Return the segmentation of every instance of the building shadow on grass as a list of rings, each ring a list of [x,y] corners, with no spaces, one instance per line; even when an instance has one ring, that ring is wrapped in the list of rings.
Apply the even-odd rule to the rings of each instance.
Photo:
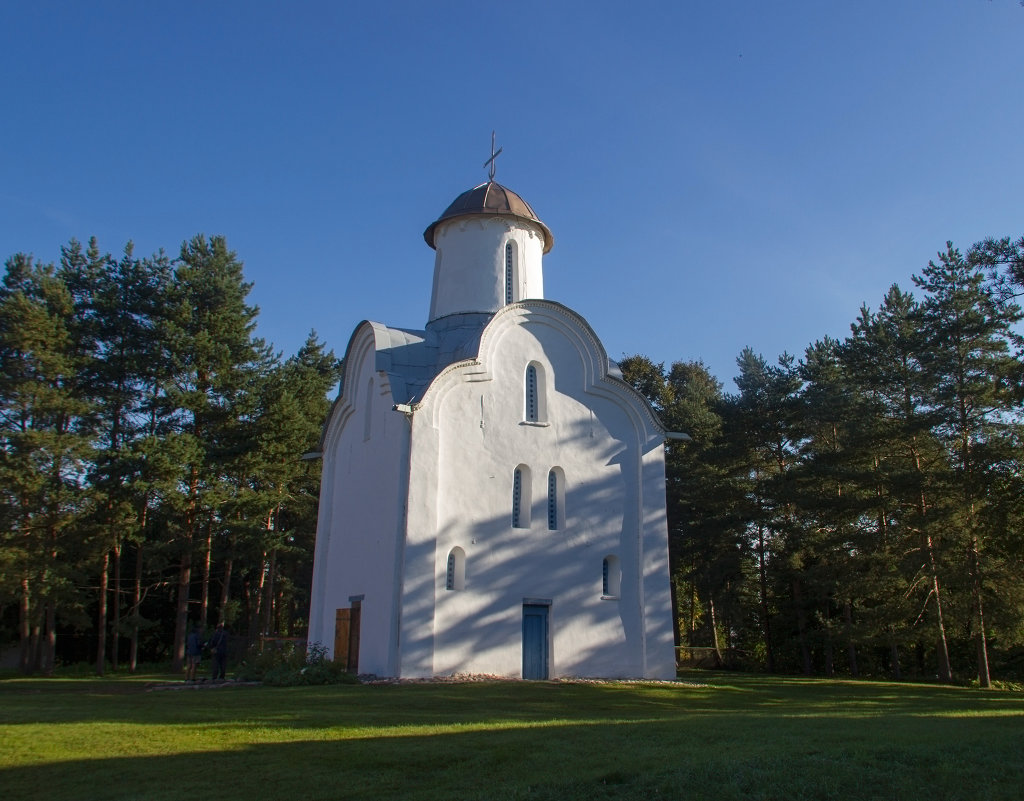
[[[613,717],[627,710],[606,708],[587,720],[555,720],[535,714],[521,720],[461,721],[447,727],[435,718],[432,731],[379,727],[346,732],[342,740],[328,729],[311,730],[298,741],[236,743],[238,734],[217,728],[195,730],[194,742],[174,744],[188,753],[151,755],[105,754],[102,726],[95,729],[95,756],[11,767],[0,772],[5,798],[14,801],[33,799],[160,800],[214,796],[220,799],[432,799],[700,797],[699,793],[717,788],[716,797],[731,798],[769,786],[775,789],[761,798],[786,798],[787,783],[825,780],[849,790],[820,797],[855,798],[858,791],[890,786],[893,781],[920,783],[923,775],[947,782],[985,771],[1006,788],[1019,788],[1024,780],[1024,763],[1007,760],[1006,748],[991,748],[993,740],[1006,741],[1016,720],[992,718],[959,719],[865,716],[852,725],[845,717],[776,718],[771,732],[766,731],[762,716],[674,715],[627,720]],[[254,720],[252,740],[282,737],[280,732],[267,731],[266,721]],[[599,687],[581,697],[614,701],[614,694]],[[682,787],[679,780],[706,785]],[[991,798],[1014,797],[996,791]],[[664,796],[673,785],[678,793]]]

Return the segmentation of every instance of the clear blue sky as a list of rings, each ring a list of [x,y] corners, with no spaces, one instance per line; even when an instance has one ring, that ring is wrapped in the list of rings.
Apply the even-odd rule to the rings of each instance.
[[[427,318],[433,260],[421,234],[458,193],[484,181],[492,128],[502,148],[496,179],[527,199],[555,234],[555,248],[545,259],[546,294],[585,315],[613,358],[640,352],[658,361],[703,359],[731,390],[737,353],[748,344],[771,361],[826,335],[844,337],[863,302],[875,307],[891,282],[910,289],[911,279],[949,238],[963,248],[986,236],[1024,235],[1024,10],[1016,0],[678,0],[674,2],[241,2],[33,2],[3,3],[0,84],[0,255],[27,252],[53,262],[68,239],[97,236],[103,249],[117,254],[130,238],[141,256],[162,248],[173,254],[195,233],[223,234],[243,262],[261,312],[258,332],[289,356],[312,328],[341,356],[354,326],[363,319],[420,328]]]

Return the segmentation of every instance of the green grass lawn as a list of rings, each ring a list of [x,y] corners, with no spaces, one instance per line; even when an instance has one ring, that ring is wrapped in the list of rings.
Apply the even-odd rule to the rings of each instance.
[[[85,799],[180,799],[220,801],[278,799],[708,799],[926,799],[1024,799],[1024,694],[931,686],[815,680],[718,673],[693,673],[676,685],[534,683],[514,682],[282,688],[258,687],[147,691],[146,679],[11,679],[0,681],[0,797],[3,801]]]

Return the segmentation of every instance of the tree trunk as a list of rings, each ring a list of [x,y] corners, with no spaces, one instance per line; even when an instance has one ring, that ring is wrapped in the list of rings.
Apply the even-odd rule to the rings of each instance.
[[[251,645],[253,641],[253,632],[251,628],[252,612],[251,584],[248,578],[243,578],[242,583],[241,598],[244,603],[244,608],[240,610],[239,618],[240,622],[244,618],[248,627],[246,631],[247,641]]]
[[[976,648],[979,686],[986,689],[991,687],[987,650],[987,638],[984,620],[982,594],[982,584],[980,568],[980,561],[977,536],[972,534],[968,561],[971,578],[972,601],[975,631],[974,636]]]
[[[802,596],[802,588],[799,578],[795,578],[792,582],[792,591],[797,621],[798,637],[801,653],[803,675],[812,675],[813,667],[810,650],[807,640],[807,619]]]
[[[42,670],[43,660],[43,610],[34,607],[30,641],[31,647],[31,651],[30,672],[34,673]]]
[[[28,574],[22,575],[19,609],[19,637],[20,643],[19,666],[21,673],[26,674],[32,672],[32,663],[31,610],[30,585]]]
[[[259,628],[262,605],[263,591],[266,575],[266,552],[261,553],[260,565],[261,569],[258,572],[257,582],[255,587],[251,589],[252,601],[251,599],[249,628],[251,640],[255,640],[260,634]]]
[[[274,631],[273,624],[275,604],[275,595],[276,557],[277,553],[276,548],[271,551],[266,586],[266,599],[264,611],[264,625],[261,633],[268,634]]]
[[[96,676],[103,676],[106,662],[107,614],[108,603],[110,554],[109,550],[105,550],[103,556],[99,584],[97,622],[97,653],[95,667]]]
[[[902,680],[902,673],[900,663],[899,649],[898,644],[890,629],[889,634],[889,640],[891,668],[893,678],[898,681]]]
[[[55,665],[56,657],[55,653],[56,637],[56,613],[55,602],[52,596],[52,589],[46,587],[47,597],[44,608],[44,629],[42,641],[42,651],[41,668],[46,676],[52,675]],[[56,525],[51,523],[48,534],[49,548],[49,565],[55,565],[58,558],[57,542],[58,536]]]
[[[292,623],[293,615],[285,615],[285,610],[289,607],[286,604],[286,594],[284,589],[279,589],[275,596],[273,625],[272,630],[279,636],[293,636]],[[287,619],[282,620],[283,616]]]
[[[694,581],[690,581],[690,594],[689,615],[687,645],[691,647],[695,647],[696,617],[696,608],[698,603],[698,599],[696,585]]]
[[[725,650],[732,652],[736,645],[734,640],[735,628],[732,623],[732,619],[731,615],[732,607],[727,605],[726,616],[723,621],[723,629],[725,633]],[[726,597],[733,597],[733,589],[731,581],[726,581]]]
[[[190,598],[192,551],[195,538],[198,509],[198,469],[193,466],[190,477],[189,490],[190,501],[186,516],[179,571],[172,664],[172,671],[179,672],[184,668],[185,645],[188,628],[188,606]]]
[[[143,497],[139,516],[138,541],[136,545],[136,556],[132,595],[132,611],[133,617],[132,630],[130,642],[129,667],[130,672],[134,673],[137,668],[138,660],[138,649],[140,629],[140,608],[142,596],[143,558],[143,551],[148,513],[148,498]]]
[[[114,560],[113,615],[113,624],[111,634],[111,665],[115,672],[119,666],[119,647],[121,618],[120,613],[121,589],[121,554],[122,550],[119,538],[115,540],[113,556]]]
[[[229,553],[225,563],[220,598],[220,603],[217,618],[217,622],[227,624],[226,614],[230,597],[230,588],[233,566],[233,558],[234,542],[232,541],[230,545]]]
[[[938,574],[931,535],[924,534],[925,546],[928,557],[932,582],[932,592],[934,596],[936,607],[938,677],[941,682],[950,684],[952,677],[944,621]]]
[[[924,527],[926,517],[929,507],[923,489],[918,496],[918,511],[921,517],[924,546],[927,555],[933,592],[936,603],[936,609],[938,674],[939,680],[945,683],[951,683],[951,671],[943,615],[937,565],[932,537]],[[912,445],[912,453],[916,470],[919,475],[923,475],[923,469],[917,448],[916,439]]]
[[[180,559],[179,570],[175,625],[174,650],[172,657],[172,670],[176,672],[181,671],[184,665],[184,654],[186,634],[188,625],[188,609],[191,579],[191,563],[190,542],[186,542]]]
[[[844,603],[844,616],[847,644],[847,651],[851,677],[857,678],[859,675],[857,660],[856,648],[853,636],[852,603],[848,598]]]
[[[140,619],[141,590],[143,567],[143,545],[141,541],[136,544],[136,557],[132,596],[132,631],[130,640],[129,659],[129,669],[133,674],[136,670],[138,663],[138,650],[140,627],[139,623]]]
[[[760,605],[762,614],[764,639],[766,650],[766,667],[769,673],[775,672],[775,664],[767,592],[767,571],[765,551],[766,545],[763,525],[758,525],[759,547],[758,551],[759,571],[759,583]]]
[[[55,665],[56,628],[55,621],[56,617],[55,610],[55,605],[52,600],[48,600],[45,607],[45,637],[43,643],[43,648],[42,669],[45,675],[52,676]]]
[[[717,629],[717,623],[713,598],[709,592],[708,598],[709,614],[712,633],[712,640],[714,653],[715,657],[716,667],[721,668],[724,663],[720,647]]]
[[[825,674],[830,678],[834,676],[834,652],[832,634],[832,625],[829,610],[826,603],[825,618],[826,618],[825,637]]]
[[[209,603],[212,547],[212,520],[207,522],[207,528],[203,566],[202,577],[200,620],[204,625],[208,620]]]

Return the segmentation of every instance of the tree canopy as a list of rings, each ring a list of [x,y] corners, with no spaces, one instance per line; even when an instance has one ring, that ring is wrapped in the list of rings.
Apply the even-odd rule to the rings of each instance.
[[[970,676],[987,687],[995,675],[1019,680],[1024,664],[1024,532],[1022,528],[1022,402],[1024,387],[1018,296],[1024,284],[1024,239],[979,242],[964,255],[950,243],[913,279],[920,298],[893,285],[876,311],[864,306],[845,341],[825,339],[808,346],[800,360],[784,354],[773,364],[749,347],[737,357],[736,393],[726,394],[700,363],[656,364],[640,354],[622,360],[623,375],[658,408],[668,428],[690,432],[691,443],[668,443],[666,468],[673,581],[680,647],[694,659],[759,669],[828,674],[936,677],[944,681]]]
[[[0,621],[5,640],[17,638],[22,671],[50,671],[57,660],[94,659],[98,672],[125,659],[133,667],[139,659],[182,661],[187,621],[211,626],[221,621],[251,639],[267,634],[302,635],[307,617],[311,550],[315,534],[319,465],[300,458],[315,447],[328,406],[327,395],[340,376],[340,363],[312,331],[299,353],[285,359],[255,336],[258,309],[248,304],[242,265],[223,238],[198,235],[182,245],[178,256],[137,258],[130,242],[119,259],[101,252],[96,240],[64,246],[59,265],[43,265],[20,253],[8,260],[0,296]]]

